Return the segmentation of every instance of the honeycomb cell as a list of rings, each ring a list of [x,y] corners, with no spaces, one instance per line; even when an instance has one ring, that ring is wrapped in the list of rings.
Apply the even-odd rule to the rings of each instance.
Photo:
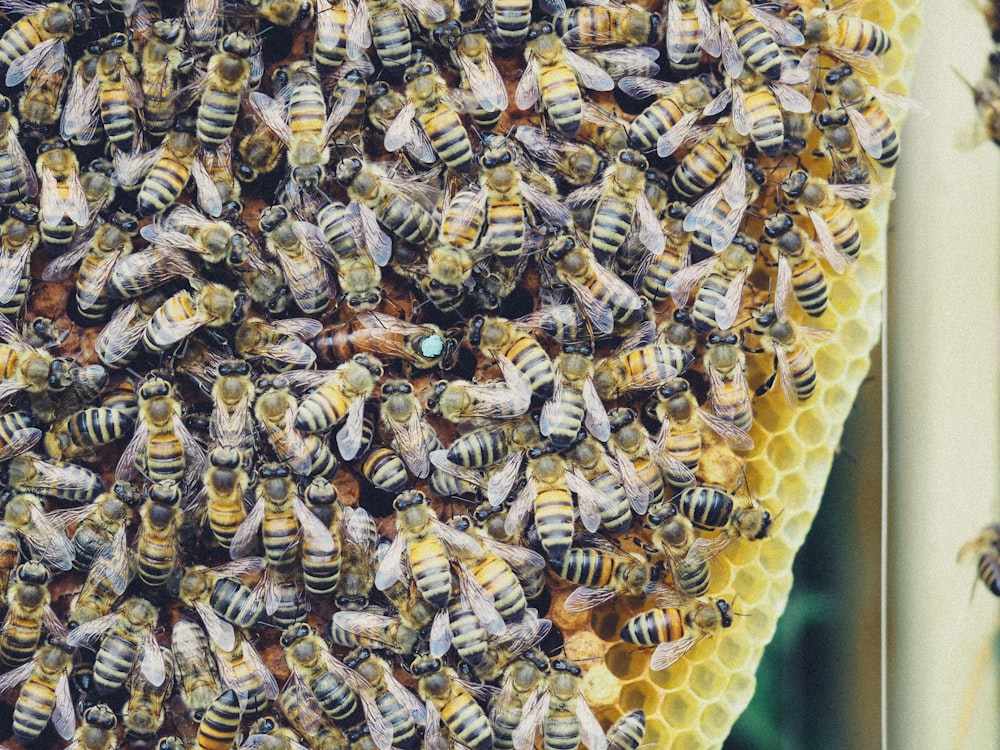
[[[644,741],[652,747],[667,747],[668,743],[667,739],[670,735],[670,731],[662,719],[656,716],[651,717],[647,714],[647,719],[646,732]]]
[[[752,572],[743,567],[734,577],[731,590],[737,594],[743,606],[753,607],[762,602],[768,592],[768,583],[766,579],[762,579],[759,572]],[[741,622],[736,622],[733,627],[739,626]]]
[[[814,407],[801,412],[796,419],[795,430],[806,448],[827,443],[829,439],[830,427]]]
[[[852,395],[845,387],[834,385],[824,393],[818,395],[822,400],[825,410],[829,413],[840,413],[845,407],[849,408],[852,401]]]
[[[770,393],[763,399],[757,401],[754,407],[755,425],[767,433],[774,434],[786,431],[792,422],[794,414],[787,408],[774,407],[773,402],[780,398],[784,398],[779,394]],[[766,400],[768,404],[766,409],[763,404]]]
[[[843,349],[838,346],[825,346],[818,349],[815,353],[814,358],[818,373],[823,382],[835,382],[842,378],[845,369],[844,354]]]
[[[618,702],[622,685],[621,680],[610,672],[605,663],[593,665],[588,671],[583,680],[582,693],[592,707],[600,707],[615,706]]]
[[[783,472],[793,471],[800,467],[804,458],[804,451],[797,437],[786,433],[786,434],[778,436],[769,443],[767,451],[767,457],[775,468]]]
[[[710,743],[719,742],[725,739],[729,729],[726,723],[727,712],[725,706],[720,703],[708,704],[702,715],[701,726],[705,740]]]
[[[649,690],[647,686],[640,683],[632,683],[623,688],[620,696],[619,705],[622,711],[625,712],[641,709],[649,713],[655,710],[657,703],[656,696]]]
[[[664,689],[676,689],[677,686],[685,684],[691,670],[691,663],[685,659],[682,659],[666,670],[655,670],[647,669],[647,673],[651,681],[656,685]],[[651,650],[645,649],[639,652],[646,655],[648,667],[648,658]]]
[[[723,673],[716,669],[699,670],[694,674],[688,684],[690,689],[698,696],[707,700],[715,695],[720,694],[723,690],[727,681]]]
[[[749,656],[749,650],[746,645],[742,640],[733,638],[726,638],[721,640],[718,651],[718,655],[721,663],[733,672],[738,672]]]
[[[620,629],[619,618],[617,612],[612,608],[594,610],[591,619],[591,628],[596,636],[605,641],[612,641],[617,640]]]
[[[842,293],[838,294],[831,294],[831,296],[829,304],[838,315],[842,317],[849,317],[855,315],[860,307],[861,301],[861,296],[858,290],[852,290],[854,293],[846,294]]]
[[[701,710],[701,703],[694,697],[685,693],[675,693],[667,695],[662,705],[662,714],[673,727],[689,727],[699,715]]]
[[[623,681],[631,680],[641,675],[647,666],[644,659],[640,658],[632,646],[620,642],[609,649],[606,656],[605,663],[611,674]]]
[[[807,534],[813,518],[809,512],[804,511],[796,513],[789,513],[783,514],[781,518],[782,530],[782,535],[787,538],[796,539],[803,538]]]

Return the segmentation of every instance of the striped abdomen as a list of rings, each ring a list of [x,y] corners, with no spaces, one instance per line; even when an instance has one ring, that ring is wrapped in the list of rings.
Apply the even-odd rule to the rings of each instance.
[[[539,90],[542,103],[546,114],[552,123],[560,132],[569,137],[575,136],[579,130],[582,123],[582,95],[573,71],[567,65],[558,64],[541,67],[539,74]]]

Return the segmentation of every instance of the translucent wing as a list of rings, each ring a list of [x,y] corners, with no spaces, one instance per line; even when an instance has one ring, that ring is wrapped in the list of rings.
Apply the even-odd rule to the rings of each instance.
[[[687,653],[705,634],[687,636],[675,641],[660,643],[654,651],[650,659],[650,668],[657,671],[669,668]]]
[[[597,64],[567,49],[563,51],[566,61],[578,73],[583,84],[589,89],[597,91],[612,91],[615,86],[614,80],[610,74]]]
[[[749,271],[744,269],[738,273],[731,283],[725,295],[715,304],[715,311],[716,321],[720,329],[725,330],[732,328],[738,317],[741,305],[743,290]]]
[[[531,109],[535,105],[539,98],[539,81],[538,83],[539,69],[537,59],[532,55],[526,66],[515,92],[515,103],[519,109],[524,110]]]
[[[405,540],[402,534],[398,533],[385,554],[381,559],[375,577],[375,586],[380,591],[384,591],[403,578],[402,558],[405,547]]]

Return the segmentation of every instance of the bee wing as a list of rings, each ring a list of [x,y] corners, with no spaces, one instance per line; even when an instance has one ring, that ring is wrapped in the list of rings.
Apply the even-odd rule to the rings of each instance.
[[[425,750],[448,750],[450,744],[441,731],[441,716],[438,710],[430,700],[426,700],[425,711],[426,721],[425,725],[424,746]]]
[[[515,103],[518,109],[525,110],[531,109],[539,99],[539,68],[537,59],[533,54],[528,61],[524,71],[515,92]]]
[[[292,139],[291,129],[287,121],[287,108],[281,101],[272,98],[260,92],[251,92],[249,100],[251,109],[271,132],[282,141],[286,147],[290,146]]]
[[[744,66],[744,60],[737,41],[733,32],[727,21],[723,20],[716,27],[724,70],[733,79],[739,78],[742,74]]]
[[[76,731],[76,717],[75,708],[70,688],[69,672],[63,671],[57,681],[55,693],[55,702],[52,712],[52,724],[58,735],[64,740],[72,739]]]
[[[222,198],[218,186],[212,178],[201,159],[196,156],[191,163],[191,173],[196,189],[196,196],[199,207],[211,216],[216,217],[220,216],[222,212]]]
[[[595,49],[591,48],[586,50],[586,58],[594,62],[614,80],[630,75],[637,76],[654,76],[660,72],[660,66],[655,62],[659,55],[659,51],[653,47],[644,46],[613,49]]]
[[[745,95],[742,89],[738,84],[734,83],[731,89],[732,93],[732,120],[735,130],[740,134],[745,136],[750,134],[753,127],[753,119],[747,105]]]
[[[387,689],[396,699],[404,709],[408,711],[415,722],[422,723],[426,720],[426,713],[425,706],[418,696],[401,684],[390,672],[384,674]]]
[[[112,591],[120,596],[125,592],[133,576],[132,558],[129,552],[125,526],[123,524],[116,532],[111,543],[95,560],[83,588],[87,589],[92,577],[94,581],[102,580],[110,584]]]
[[[13,88],[24,82],[32,72],[38,69],[50,74],[58,72],[64,66],[65,44],[61,39],[53,37],[40,42],[23,55],[17,58],[10,64],[5,77],[5,83],[8,88]]]
[[[507,535],[513,537],[519,535],[524,529],[528,513],[532,510],[537,493],[537,489],[533,476],[529,473],[524,486],[509,508],[504,524],[504,529]]]
[[[721,437],[731,449],[738,451],[748,451],[753,449],[754,441],[747,432],[728,421],[717,417],[709,412],[699,408],[697,414],[706,426]]]
[[[597,531],[601,522],[601,509],[611,504],[608,497],[600,490],[595,487],[584,477],[577,467],[566,473],[566,480],[568,488],[577,496],[577,504],[581,522],[586,530],[592,533]]]
[[[686,636],[678,640],[658,644],[650,659],[650,668],[657,671],[669,668],[687,653],[706,634],[698,633],[699,634]]]
[[[520,185],[523,196],[542,216],[548,223],[560,226],[568,226],[572,224],[572,216],[569,210],[556,199],[530,184],[521,180]]]
[[[39,186],[37,176],[12,125],[8,128],[7,141],[11,155],[15,163],[19,165],[24,175],[26,182],[26,190],[28,197],[35,197],[38,193]],[[0,187],[6,187],[7,181],[6,179],[0,182]]]
[[[785,317],[788,312],[788,302],[791,297],[793,292],[792,281],[792,270],[791,265],[786,256],[781,254],[778,260],[778,270],[774,296],[774,301],[775,309],[779,316]]]
[[[335,549],[335,545],[331,532],[297,495],[292,502],[293,511],[301,529],[303,540],[313,548],[322,552],[333,553]]]
[[[611,334],[614,329],[614,319],[611,311],[604,302],[596,298],[589,287],[576,281],[571,276],[567,281],[586,317],[597,331],[602,334]]]
[[[862,113],[852,106],[847,106],[846,111],[848,118],[853,126],[859,143],[865,151],[875,159],[879,159],[882,155],[883,150],[882,139],[873,129]]]
[[[576,207],[582,206],[597,202],[605,192],[610,179],[607,173],[598,181],[578,188],[570,193],[567,197],[566,201],[569,206]]]
[[[564,58],[568,65],[575,70],[584,86],[594,91],[612,91],[615,87],[615,82],[611,75],[599,65],[565,48]]]
[[[714,309],[717,323],[721,330],[728,330],[734,325],[739,314],[744,286],[748,275],[748,270],[742,270],[735,276],[726,293],[716,304]]]
[[[249,554],[256,542],[256,536],[264,517],[264,500],[258,499],[245,518],[238,527],[233,537],[230,549],[230,558],[236,560]]]
[[[476,614],[487,633],[493,636],[499,636],[506,632],[506,623],[496,607],[494,597],[477,581],[472,573],[464,564],[460,564],[460,569],[463,574],[459,576],[460,598],[462,607]]]
[[[734,94],[734,88],[738,88],[735,86],[725,88],[702,110],[702,114],[708,117],[713,116],[722,112],[733,102]]]
[[[518,452],[508,458],[501,469],[490,475],[486,486],[488,499],[493,507],[499,507],[514,488],[520,473],[524,453]]]
[[[205,626],[205,630],[211,641],[224,651],[231,652],[236,646],[236,634],[232,624],[224,620],[207,604],[196,600],[193,606]]]
[[[119,181],[122,185],[130,187],[138,185],[142,178],[159,160],[165,150],[162,145],[148,152],[133,151],[133,152],[116,151],[114,155],[115,172]]]
[[[603,729],[583,695],[577,695],[576,713],[580,721],[581,729],[581,742],[592,750],[607,750],[608,742]]]
[[[403,578],[402,558],[405,547],[405,540],[402,534],[398,533],[379,563],[375,578],[375,587],[380,591],[384,591]]]
[[[139,308],[139,302],[135,301],[118,309],[108,323],[101,331],[96,341],[95,348],[104,364],[113,367],[126,358],[134,349],[142,338],[144,331],[144,325],[134,324],[135,316]]]
[[[633,98],[642,100],[654,96],[667,96],[677,90],[678,84],[659,80],[654,78],[642,76],[625,76],[618,81],[618,87],[625,93]]]
[[[645,193],[640,193],[636,202],[636,213],[635,217],[638,224],[640,242],[653,253],[658,254],[664,251],[666,242],[664,233],[661,227],[660,222]]]
[[[795,89],[783,83],[772,83],[770,87],[781,107],[788,112],[799,113],[810,113],[812,108],[812,103],[811,99]]]
[[[77,277],[77,298],[82,308],[91,307],[104,296],[106,286],[111,277],[115,265],[122,256],[124,249],[111,253],[101,259],[90,274]]]
[[[415,126],[413,120],[415,113],[415,108],[412,101],[407,101],[386,129],[384,135],[384,147],[388,152],[396,151],[402,148],[411,140],[410,129]]]
[[[791,371],[788,357],[784,347],[776,343],[774,349],[775,353],[776,371],[776,376],[780,383],[782,391],[789,404],[795,406],[798,400]]]
[[[355,61],[362,59],[363,54],[372,43],[370,24],[370,13],[366,0],[360,0],[356,3],[346,0],[348,7],[354,9],[350,15],[347,28],[347,47],[348,59]]]
[[[533,692],[524,705],[520,723],[514,731],[512,738],[515,750],[530,750],[535,747],[535,737],[542,721],[548,712],[550,693],[546,690],[541,692]]]
[[[539,418],[539,430],[543,436],[548,437],[551,433],[553,426],[553,421],[557,418],[559,409],[564,397],[565,389],[562,380],[562,375],[560,371],[556,370],[554,378],[552,395],[543,405]]]
[[[494,357],[511,394],[513,409],[518,413],[524,413],[530,405],[532,391],[530,378],[523,372],[507,357],[498,353]]]
[[[362,442],[365,400],[363,397],[357,397],[349,406],[343,427],[337,432],[336,441],[341,457],[348,461],[353,460],[358,454],[361,448]]]
[[[243,639],[243,657],[251,666],[253,670],[260,678],[264,685],[266,695],[268,699],[273,701],[278,697],[279,691],[278,685],[276,679],[259,654],[247,640]]]
[[[159,686],[163,684],[166,678],[164,657],[152,630],[148,630],[143,636],[140,646],[140,672],[153,686]]]
[[[446,655],[452,644],[452,636],[449,618],[448,609],[445,608],[438,611],[434,617],[431,626],[428,642],[431,656],[437,658],[441,658]]]
[[[104,633],[113,628],[121,615],[117,612],[112,612],[82,624],[70,632],[65,640],[68,646],[75,647],[89,647],[94,645]]]
[[[81,492],[89,490],[93,485],[93,474],[87,470],[69,472],[63,467],[51,464],[40,459],[36,459],[32,461],[35,475],[32,479],[29,486],[42,491],[44,495],[52,491],[67,490],[71,492]]]
[[[32,529],[22,529],[21,533],[33,553],[44,559],[51,566],[59,570],[69,570],[72,566],[72,562],[75,556],[74,548],[64,532],[52,523],[40,508],[33,503],[29,505],[32,525]]]
[[[676,0],[669,0],[668,13],[665,36],[667,53],[671,62],[675,64],[683,61],[688,41],[689,34],[685,28],[683,15]],[[692,41],[702,47],[706,28],[711,28],[703,23],[693,33]],[[703,5],[702,0],[697,0],[695,5],[697,13]]]
[[[487,59],[480,65],[466,55],[458,54],[457,58],[459,66],[464,73],[469,86],[480,105],[485,109],[491,111],[506,111],[509,103],[506,87],[493,59]]]
[[[685,562],[693,564],[702,564],[708,562],[718,555],[739,537],[736,535],[724,535],[713,538],[699,538],[693,543],[684,558]]]
[[[671,155],[688,141],[700,138],[704,130],[696,125],[699,116],[697,112],[689,112],[684,114],[672,128],[657,140],[657,154],[661,157],[667,157]]]
[[[392,248],[392,242],[389,236],[383,231],[373,210],[365,205],[352,201],[348,206],[348,217],[356,216],[359,223],[364,244],[367,248],[373,261],[381,267],[386,265],[391,258]]]
[[[12,252],[5,246],[0,249],[0,303],[7,303],[13,298],[21,281],[22,276],[25,272],[25,266],[32,252],[32,243],[25,242],[16,251]]]
[[[584,424],[593,436],[601,442],[607,442],[611,433],[611,428],[607,411],[590,377],[587,377],[583,387],[583,393],[585,408]]]
[[[787,21],[776,16],[763,7],[747,3],[746,10],[759,21],[771,35],[776,43],[780,45],[794,47],[803,45],[805,41],[803,34],[799,29]]]
[[[199,39],[211,40],[213,47],[218,33],[218,24],[221,19],[222,0],[200,0],[196,2],[187,0],[184,5],[184,18],[191,35]]]
[[[423,424],[418,409],[414,407],[406,421],[401,424],[396,422],[390,422],[389,425],[394,437],[399,452],[410,471],[419,478],[426,478],[430,471],[430,464],[427,444],[424,438]]]
[[[5,693],[27,681],[31,675],[38,657],[37,654],[34,658],[4,674],[0,675],[0,693]]]

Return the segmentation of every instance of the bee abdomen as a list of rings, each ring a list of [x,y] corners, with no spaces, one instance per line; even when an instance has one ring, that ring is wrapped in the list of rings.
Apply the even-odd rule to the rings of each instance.
[[[629,620],[623,627],[620,634],[623,641],[643,646],[649,646],[678,640],[684,636],[684,622],[682,612],[676,608],[659,608],[642,613]]]

